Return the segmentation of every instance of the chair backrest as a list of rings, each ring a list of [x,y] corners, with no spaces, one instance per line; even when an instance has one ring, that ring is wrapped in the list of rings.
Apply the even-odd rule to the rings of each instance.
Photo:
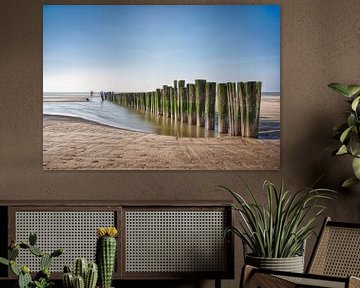
[[[330,218],[326,218],[322,228],[312,256],[311,257],[307,271],[307,273],[322,275],[337,276],[353,276],[360,277],[360,223],[351,223],[333,222]]]

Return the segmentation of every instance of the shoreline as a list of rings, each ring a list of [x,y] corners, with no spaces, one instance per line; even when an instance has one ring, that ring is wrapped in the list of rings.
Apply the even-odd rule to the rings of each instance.
[[[280,140],[263,140],[238,137],[234,138],[226,135],[216,138],[190,138],[159,135],[116,128],[80,118],[43,115],[43,170],[186,170],[278,170],[280,166]]]

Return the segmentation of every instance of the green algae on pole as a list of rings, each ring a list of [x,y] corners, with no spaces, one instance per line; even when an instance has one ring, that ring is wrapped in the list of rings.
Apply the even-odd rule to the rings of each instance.
[[[170,118],[171,116],[170,96],[170,91],[169,86],[165,85],[163,85],[163,102],[164,100],[163,107],[163,116],[167,118]]]
[[[205,125],[205,90],[206,80],[200,79],[196,79],[195,81],[196,107],[196,125],[199,127],[204,127]]]
[[[169,91],[170,105],[170,117],[173,121],[175,118],[175,97],[174,93],[175,89],[173,87],[169,87]]]
[[[228,110],[227,95],[227,91],[226,84],[224,83],[219,83],[217,86],[217,100],[218,120],[218,129],[219,133],[227,133],[228,131],[228,122],[227,124],[228,118]]]
[[[155,98],[156,108],[156,115],[158,116],[162,115],[161,97],[161,89],[156,89],[155,95],[156,94]]]
[[[216,83],[214,82],[207,82],[206,85],[205,110],[205,118],[206,126],[208,130],[214,130],[215,124],[215,112],[216,92]]]
[[[196,125],[196,103],[195,94],[196,87],[195,89],[195,84],[189,84],[187,85],[188,91],[188,123],[191,125]]]
[[[228,106],[229,131],[230,136],[240,136],[241,134],[241,120],[239,111],[240,109],[240,103],[239,98],[236,92],[236,87],[235,83],[231,82],[227,83]]]
[[[174,119],[175,121],[180,120],[179,113],[179,104],[178,87],[178,81],[176,80],[172,81],[174,82],[174,113],[175,111],[174,115]]]
[[[241,122],[244,123],[244,127],[242,129],[242,137],[248,137],[257,138],[258,136],[260,112],[261,96],[261,90],[262,82],[258,81],[251,81],[247,82],[240,82],[242,103],[244,112],[242,116]]]
[[[184,110],[187,105],[187,104],[182,102],[186,101],[185,80],[179,80],[178,83],[178,107],[179,115],[178,120],[182,121],[180,122],[185,122],[186,116],[185,114],[184,116]]]

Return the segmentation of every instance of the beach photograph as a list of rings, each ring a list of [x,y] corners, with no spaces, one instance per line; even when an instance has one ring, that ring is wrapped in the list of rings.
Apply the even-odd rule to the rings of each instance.
[[[43,5],[43,170],[280,170],[280,5]]]

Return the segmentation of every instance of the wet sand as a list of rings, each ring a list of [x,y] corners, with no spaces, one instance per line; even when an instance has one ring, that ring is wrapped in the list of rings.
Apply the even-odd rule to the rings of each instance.
[[[272,170],[280,168],[280,140],[263,140],[224,136],[220,138],[178,138],[171,136],[164,136],[124,130],[105,126],[81,119],[55,116],[43,116],[43,166],[45,170],[180,170]]]

